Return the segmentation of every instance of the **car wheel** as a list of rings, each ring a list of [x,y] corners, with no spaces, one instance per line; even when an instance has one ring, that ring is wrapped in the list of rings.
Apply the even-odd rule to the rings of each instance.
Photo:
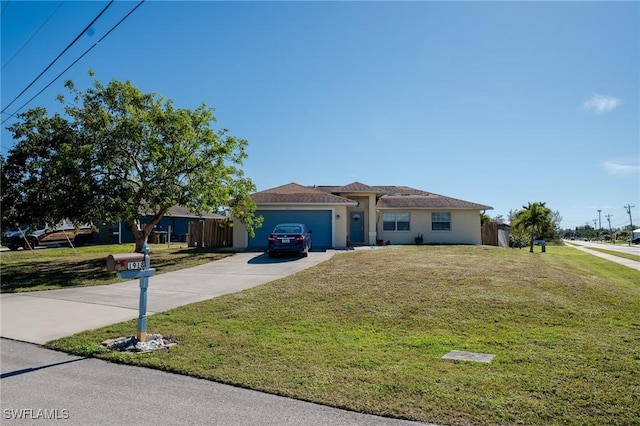
[[[32,238],[28,237],[26,242],[25,242],[23,247],[25,250],[29,249],[33,249],[38,245],[38,241],[34,238]]]
[[[275,253],[271,252],[268,252],[268,256],[269,258],[273,258],[275,257]]]
[[[7,245],[7,248],[9,248],[9,250],[14,251],[18,250],[19,246],[17,245]]]

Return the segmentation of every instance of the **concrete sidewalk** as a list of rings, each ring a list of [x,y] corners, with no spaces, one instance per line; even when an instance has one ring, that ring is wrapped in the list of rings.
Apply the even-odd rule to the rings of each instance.
[[[601,252],[593,249],[600,249],[614,251],[618,251],[635,255],[640,255],[640,248],[631,246],[630,248],[623,247],[625,250],[616,249],[615,247],[587,242],[571,241],[565,241],[566,245],[598,257],[623,265],[636,270],[640,271],[640,262]]]
[[[6,294],[0,295],[1,321],[0,336],[21,341],[39,344],[87,330],[93,329],[138,317],[139,289],[139,279],[105,286],[74,288],[48,291]],[[334,250],[323,252],[311,252],[307,258],[287,257],[271,259],[262,253],[239,253],[217,261],[191,268],[156,275],[150,278],[148,294],[147,315],[226,294],[236,292],[287,276],[325,261],[333,256]],[[153,256],[151,262],[153,268]]]

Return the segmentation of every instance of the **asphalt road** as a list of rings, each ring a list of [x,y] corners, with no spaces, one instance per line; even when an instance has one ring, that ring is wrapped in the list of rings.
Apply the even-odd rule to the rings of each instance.
[[[640,256],[640,245],[634,244],[635,245],[621,244],[613,244],[605,242],[582,241],[578,240],[565,240],[566,243],[571,244],[587,247],[597,248],[604,249],[612,251],[616,251],[624,253],[637,255]]]
[[[640,246],[636,245],[617,245],[597,242],[593,242],[574,240],[564,240],[567,245],[604,259],[621,264],[630,268],[635,269],[640,271],[640,262],[604,253],[594,250],[594,248],[640,256]]]
[[[419,423],[368,415],[347,411],[208,381],[145,368],[114,364],[95,359],[74,357],[63,353],[44,349],[36,345],[0,338],[1,360],[0,386],[2,415],[0,421],[1,425],[20,424],[43,424],[46,416],[51,416],[64,425],[264,425],[366,425],[370,426],[415,425]]]

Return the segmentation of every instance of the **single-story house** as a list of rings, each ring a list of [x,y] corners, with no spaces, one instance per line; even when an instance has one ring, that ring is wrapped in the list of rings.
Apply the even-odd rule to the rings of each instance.
[[[205,219],[222,219],[226,216],[214,213],[204,213],[201,215],[197,215],[191,212],[188,208],[181,206],[173,206],[169,210],[155,227],[153,232],[166,235],[170,230],[171,234],[169,237],[171,241],[187,241],[188,226],[189,222],[198,221]],[[128,223],[121,222],[114,224],[100,226],[98,235],[93,239],[98,242],[125,243],[136,242],[133,233]],[[147,223],[151,220],[151,215],[141,219],[142,224]]]
[[[292,183],[252,194],[252,198],[257,203],[256,215],[264,218],[263,226],[255,230],[255,237],[250,237],[242,223],[234,223],[234,249],[262,249],[266,247],[268,236],[277,223],[300,222],[306,224],[312,231],[314,247],[339,248],[361,245],[392,244],[414,244],[418,242],[425,244],[482,244],[481,227],[481,213],[493,207],[435,194],[405,186],[371,186],[358,182],[342,186],[305,186]]]

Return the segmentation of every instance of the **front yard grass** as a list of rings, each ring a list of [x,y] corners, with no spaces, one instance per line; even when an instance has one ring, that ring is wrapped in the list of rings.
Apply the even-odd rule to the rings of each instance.
[[[175,338],[180,343],[169,351],[141,354],[106,352],[98,343],[106,339],[135,334],[135,320],[49,342],[48,347],[112,361],[165,370],[356,411],[441,424],[610,424],[627,425],[640,423],[640,273],[569,247],[555,247],[544,254],[482,246],[394,246],[341,253],[316,267],[258,287],[149,316],[148,331]],[[444,360],[442,356],[453,349],[496,354],[491,364]]]
[[[34,291],[110,284],[124,280],[118,278],[115,273],[106,271],[106,259],[108,254],[134,252],[134,244],[84,246],[76,248],[64,248],[10,251],[5,251],[0,254],[0,266],[1,278],[0,289],[2,293]],[[209,249],[186,248],[186,244],[169,246],[165,244],[150,244],[151,265],[160,273],[186,268],[209,262],[230,255]]]
[[[607,254],[624,258],[635,261],[640,262],[640,256],[622,252],[618,251],[592,247],[587,247],[588,249],[600,252]]]

